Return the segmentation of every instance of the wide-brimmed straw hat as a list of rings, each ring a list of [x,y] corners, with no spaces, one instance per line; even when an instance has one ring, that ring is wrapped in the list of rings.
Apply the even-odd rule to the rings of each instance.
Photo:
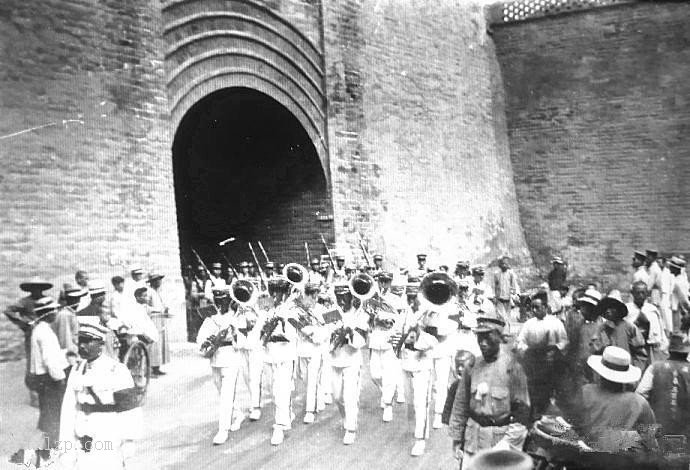
[[[22,282],[19,287],[23,291],[29,292],[34,289],[39,289],[43,291],[53,288],[53,284],[43,279],[35,277],[28,281]]]
[[[576,302],[581,302],[588,303],[595,306],[600,302],[602,298],[602,294],[597,290],[592,288],[588,288],[581,296],[577,298]]]
[[[592,355],[587,360],[587,364],[596,372],[604,378],[612,382],[624,384],[637,382],[641,376],[641,369],[631,365],[631,355],[625,350],[615,346],[609,346],[604,349],[603,355]]]

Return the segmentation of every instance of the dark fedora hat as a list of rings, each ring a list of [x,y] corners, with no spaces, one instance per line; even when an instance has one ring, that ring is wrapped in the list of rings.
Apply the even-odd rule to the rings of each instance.
[[[622,301],[621,297],[620,292],[616,290],[612,290],[609,294],[598,303],[595,308],[595,312],[602,317],[608,308],[614,308],[618,315],[621,319],[625,317],[628,313],[627,307]]]

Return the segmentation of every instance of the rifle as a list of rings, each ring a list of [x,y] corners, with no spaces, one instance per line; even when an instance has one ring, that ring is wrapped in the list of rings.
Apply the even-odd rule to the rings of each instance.
[[[192,248],[191,249],[192,253],[194,254],[198,262],[203,268],[209,278],[214,286],[216,285],[215,278],[212,274],[196,251]]]
[[[265,275],[258,261],[258,259],[252,246],[251,242],[248,242],[248,245],[255,263],[257,267],[262,284],[264,285],[267,290],[268,288],[268,283],[265,277]]]
[[[233,274],[234,278],[238,278],[238,274],[234,267],[225,254],[222,254],[223,257],[226,262],[231,270]]]
[[[266,251],[263,246],[260,240],[257,242],[265,258],[267,263],[271,262],[270,261],[267,255]]]
[[[332,268],[335,273],[336,269],[336,268],[334,260],[330,251],[327,245],[324,237],[323,234],[320,234],[321,240],[327,253]]]
[[[306,240],[304,244],[306,253],[307,261],[306,266],[309,267],[310,265],[311,260],[308,243]]]
[[[373,266],[370,259],[369,255],[365,247],[364,246],[361,234],[358,233],[359,243],[361,249],[363,253],[364,258],[366,262],[369,267]]]

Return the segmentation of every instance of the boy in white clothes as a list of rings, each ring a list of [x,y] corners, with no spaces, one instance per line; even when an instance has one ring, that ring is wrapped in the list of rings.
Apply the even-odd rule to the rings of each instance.
[[[209,358],[214,383],[219,393],[218,418],[218,431],[212,441],[215,446],[227,442],[229,431],[238,431],[244,416],[239,408],[236,398],[236,391],[242,360],[240,353],[236,348],[237,340],[237,335],[234,312],[230,311],[230,299],[226,289],[214,289],[214,302],[219,312],[206,318],[199,329],[197,336],[197,344],[204,355]]]
[[[342,444],[349,445],[353,444],[356,436],[357,422],[359,408],[360,380],[360,373],[363,360],[362,351],[366,344],[366,338],[368,334],[368,325],[369,315],[359,308],[351,308],[342,313],[342,320],[338,324],[330,339],[331,349],[330,353],[331,357],[333,397],[343,419],[343,425],[345,432]]]

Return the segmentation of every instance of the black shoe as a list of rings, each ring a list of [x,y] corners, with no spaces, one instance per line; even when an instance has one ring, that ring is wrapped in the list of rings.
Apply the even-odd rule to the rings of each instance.
[[[159,376],[166,375],[166,373],[162,371],[161,370],[156,368],[157,369],[153,369],[151,375],[155,377]]]

